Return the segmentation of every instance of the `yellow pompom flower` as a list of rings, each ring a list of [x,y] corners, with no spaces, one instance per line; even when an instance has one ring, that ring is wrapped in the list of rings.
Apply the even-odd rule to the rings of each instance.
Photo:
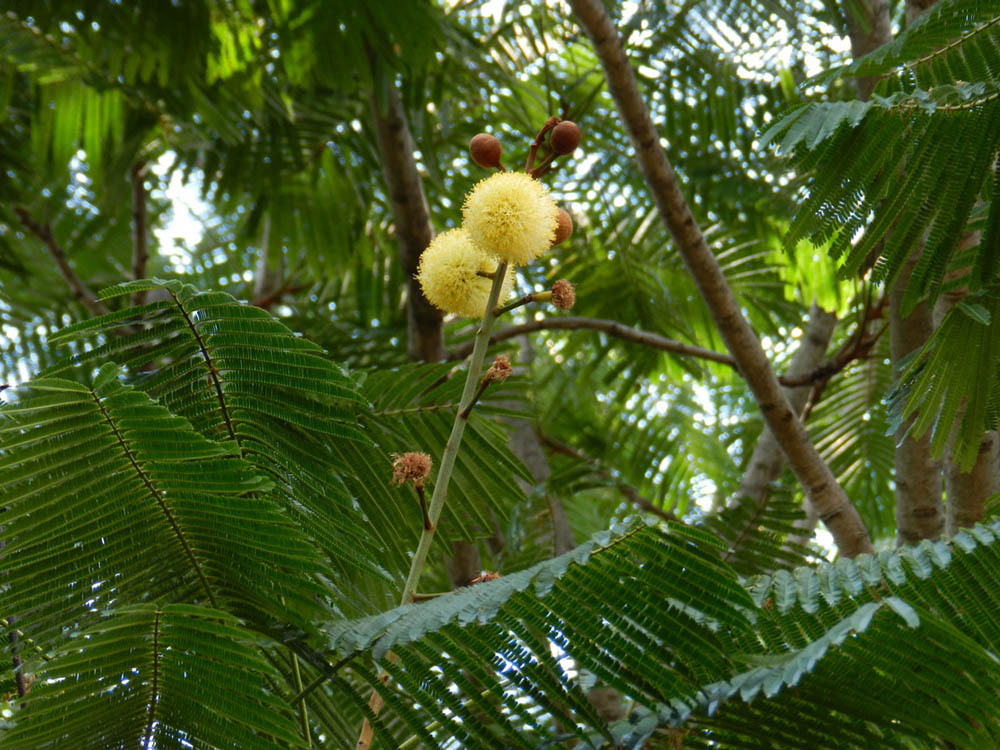
[[[417,274],[417,278],[426,297],[433,305],[444,311],[470,317],[480,317],[485,313],[492,282],[490,278],[480,276],[478,272],[493,273],[497,268],[497,260],[475,246],[463,228],[446,231],[435,238],[421,256]],[[505,301],[510,296],[513,280],[512,268],[507,270],[497,303]]]
[[[479,182],[468,195],[463,206],[463,227],[475,245],[509,263],[522,265],[544,254],[552,246],[556,235],[558,207],[542,184],[524,172],[504,172],[495,174]]]

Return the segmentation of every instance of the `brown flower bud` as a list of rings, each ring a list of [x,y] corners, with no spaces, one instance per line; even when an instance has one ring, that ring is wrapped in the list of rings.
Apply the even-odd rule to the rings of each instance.
[[[578,146],[581,140],[581,133],[579,128],[573,121],[565,120],[555,126],[551,132],[550,141],[550,145],[555,153],[561,155],[571,154]]]
[[[494,361],[485,374],[483,378],[483,383],[500,383],[504,381],[511,375],[513,371],[509,361],[505,355],[497,355]]]
[[[392,453],[393,460],[393,474],[392,481],[396,486],[408,481],[413,483],[415,487],[422,488],[431,470],[432,461],[429,455],[419,452],[409,452],[401,455]]]
[[[557,213],[557,224],[553,246],[561,244],[571,236],[573,231],[573,225],[572,220],[568,212],[560,208]]]
[[[559,309],[568,311],[575,305],[575,288],[572,283],[566,280],[557,280],[552,287],[552,303]]]
[[[502,148],[498,139],[492,135],[485,133],[480,133],[473,137],[470,142],[469,149],[472,160],[479,166],[485,168],[494,168],[499,166],[502,152]]]

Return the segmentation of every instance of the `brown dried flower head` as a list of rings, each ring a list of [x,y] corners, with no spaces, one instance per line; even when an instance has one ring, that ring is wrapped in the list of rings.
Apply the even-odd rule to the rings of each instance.
[[[576,297],[575,292],[575,287],[568,281],[564,279],[555,282],[552,288],[552,302],[559,309],[568,311],[574,306]]]
[[[486,383],[500,383],[506,380],[513,372],[512,367],[507,357],[503,355],[497,355],[494,361],[485,374],[483,380]]]
[[[392,454],[393,460],[393,473],[392,482],[397,485],[407,482],[412,482],[416,488],[423,488],[432,466],[432,461],[429,455],[421,452],[409,452],[402,454]]]

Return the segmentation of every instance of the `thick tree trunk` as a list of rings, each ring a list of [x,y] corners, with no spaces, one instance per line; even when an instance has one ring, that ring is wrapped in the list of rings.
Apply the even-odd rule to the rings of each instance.
[[[783,392],[756,335],[744,317],[721,270],[685,200],[672,167],[663,150],[617,32],[601,0],[570,0],[571,7],[592,41],[604,69],[608,85],[633,144],[641,170],[657,204],[658,209],[706,303],[730,353],[748,384],[762,413],[817,514],[831,532],[841,554],[850,557],[873,550],[867,530],[857,512],[827,466],[820,457]]]
[[[981,442],[976,462],[969,472],[961,472],[958,467],[949,461],[946,465],[945,480],[947,503],[947,520],[946,529],[948,536],[953,535],[963,528],[970,527],[983,520],[985,509],[985,502],[990,496],[1000,492],[1000,436],[997,431],[988,431]]]
[[[844,13],[852,48],[852,55],[856,59],[872,51],[889,42],[892,38],[890,13],[888,0],[862,0],[844,2]],[[855,80],[860,99],[867,101],[878,79],[866,77]]]
[[[895,445],[896,515],[899,544],[913,543],[925,538],[936,538],[943,531],[944,517],[941,499],[941,466],[930,458],[929,439],[917,440],[907,437]],[[894,367],[910,352],[922,345],[933,331],[929,310],[922,304],[909,316],[903,317],[901,304],[904,289],[919,255],[917,251],[901,273],[889,295],[889,318],[892,362]],[[859,3],[845,1],[844,10],[855,59],[891,41],[891,22],[887,0],[863,0]],[[860,99],[868,99],[877,81],[871,78],[856,79]],[[912,21],[926,3],[907,0],[908,23]]]
[[[952,443],[947,446],[943,462],[945,490],[946,533],[951,537],[960,529],[974,525],[984,518],[986,501],[990,496],[1000,491],[1000,438],[997,431],[986,431],[981,442],[975,465],[967,472],[963,472],[952,461]],[[952,307],[964,298],[968,292],[967,286],[962,285],[941,295],[936,302],[933,313],[934,327],[938,327]],[[981,239],[981,231],[965,233],[956,252],[960,253],[978,245]],[[963,273],[969,269],[962,269],[955,274]]]
[[[380,111],[377,94],[373,93],[370,102],[384,175],[392,205],[396,234],[399,240],[401,263],[408,277],[408,352],[411,359],[419,361],[441,361],[445,356],[442,328],[443,313],[427,301],[415,276],[420,256],[434,237],[421,180],[413,154],[414,146],[399,93],[394,86],[389,86],[385,111]]]

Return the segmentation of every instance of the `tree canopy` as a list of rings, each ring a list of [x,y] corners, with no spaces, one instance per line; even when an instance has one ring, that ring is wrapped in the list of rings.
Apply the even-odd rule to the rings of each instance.
[[[0,18],[0,554],[0,744],[5,748],[872,748],[996,747],[998,736],[1000,408],[1000,6],[984,0],[721,3],[273,0],[8,1]],[[198,224],[194,237],[176,237],[185,200]]]

